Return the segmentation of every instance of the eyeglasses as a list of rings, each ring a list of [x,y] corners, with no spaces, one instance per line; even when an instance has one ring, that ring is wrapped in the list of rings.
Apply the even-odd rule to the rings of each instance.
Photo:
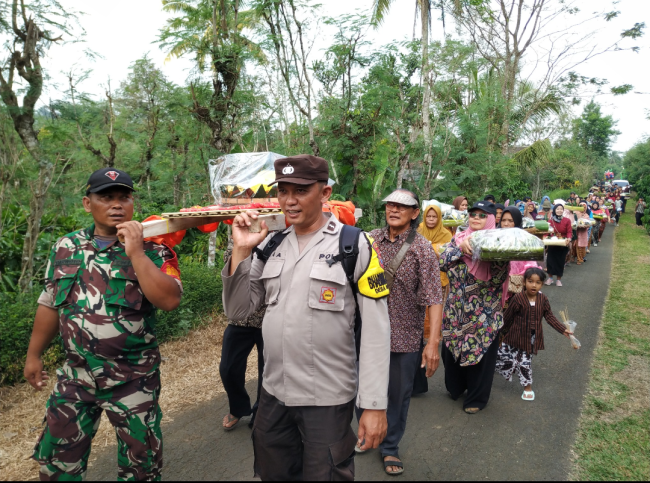
[[[483,219],[487,218],[488,215],[486,213],[472,212],[468,214],[470,218],[478,218]]]
[[[392,211],[396,210],[400,212],[404,212],[405,211],[409,208],[414,208],[413,206],[409,206],[395,203],[391,202],[387,202],[385,206],[386,207],[386,211]]]

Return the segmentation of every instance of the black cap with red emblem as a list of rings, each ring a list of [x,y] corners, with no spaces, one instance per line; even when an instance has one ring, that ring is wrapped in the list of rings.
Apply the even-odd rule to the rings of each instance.
[[[86,195],[99,192],[111,187],[123,187],[135,191],[131,177],[126,172],[113,168],[102,168],[92,173],[88,180],[86,190]]]

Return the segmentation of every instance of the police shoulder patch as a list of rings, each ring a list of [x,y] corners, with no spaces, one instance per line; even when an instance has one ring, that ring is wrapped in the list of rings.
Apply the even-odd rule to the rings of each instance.
[[[382,263],[377,251],[374,246],[374,240],[366,236],[370,246],[371,254],[370,262],[365,272],[359,279],[357,283],[359,293],[369,298],[378,299],[389,295],[389,291]]]

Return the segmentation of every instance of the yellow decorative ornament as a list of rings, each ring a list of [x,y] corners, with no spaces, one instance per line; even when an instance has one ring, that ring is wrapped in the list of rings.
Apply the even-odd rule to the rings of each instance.
[[[360,294],[373,299],[378,299],[389,295],[389,291],[384,271],[383,264],[377,250],[375,248],[375,243],[373,239],[365,235],[371,246],[371,258],[368,266],[364,273],[359,279],[357,283],[358,289]]]

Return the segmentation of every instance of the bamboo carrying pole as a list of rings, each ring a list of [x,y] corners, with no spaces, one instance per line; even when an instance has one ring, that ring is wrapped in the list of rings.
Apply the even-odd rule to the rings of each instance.
[[[164,213],[162,215],[163,219],[149,221],[142,223],[143,227],[143,234],[144,238],[162,235],[213,223],[234,219],[236,215],[246,210],[229,210],[220,214],[215,214],[218,212],[198,212]],[[258,234],[261,230],[261,221],[265,221],[269,231],[281,230],[286,228],[286,223],[284,214],[279,210],[266,210],[274,212],[261,214],[256,221],[254,219],[249,231]],[[120,241],[124,241],[120,236]]]

